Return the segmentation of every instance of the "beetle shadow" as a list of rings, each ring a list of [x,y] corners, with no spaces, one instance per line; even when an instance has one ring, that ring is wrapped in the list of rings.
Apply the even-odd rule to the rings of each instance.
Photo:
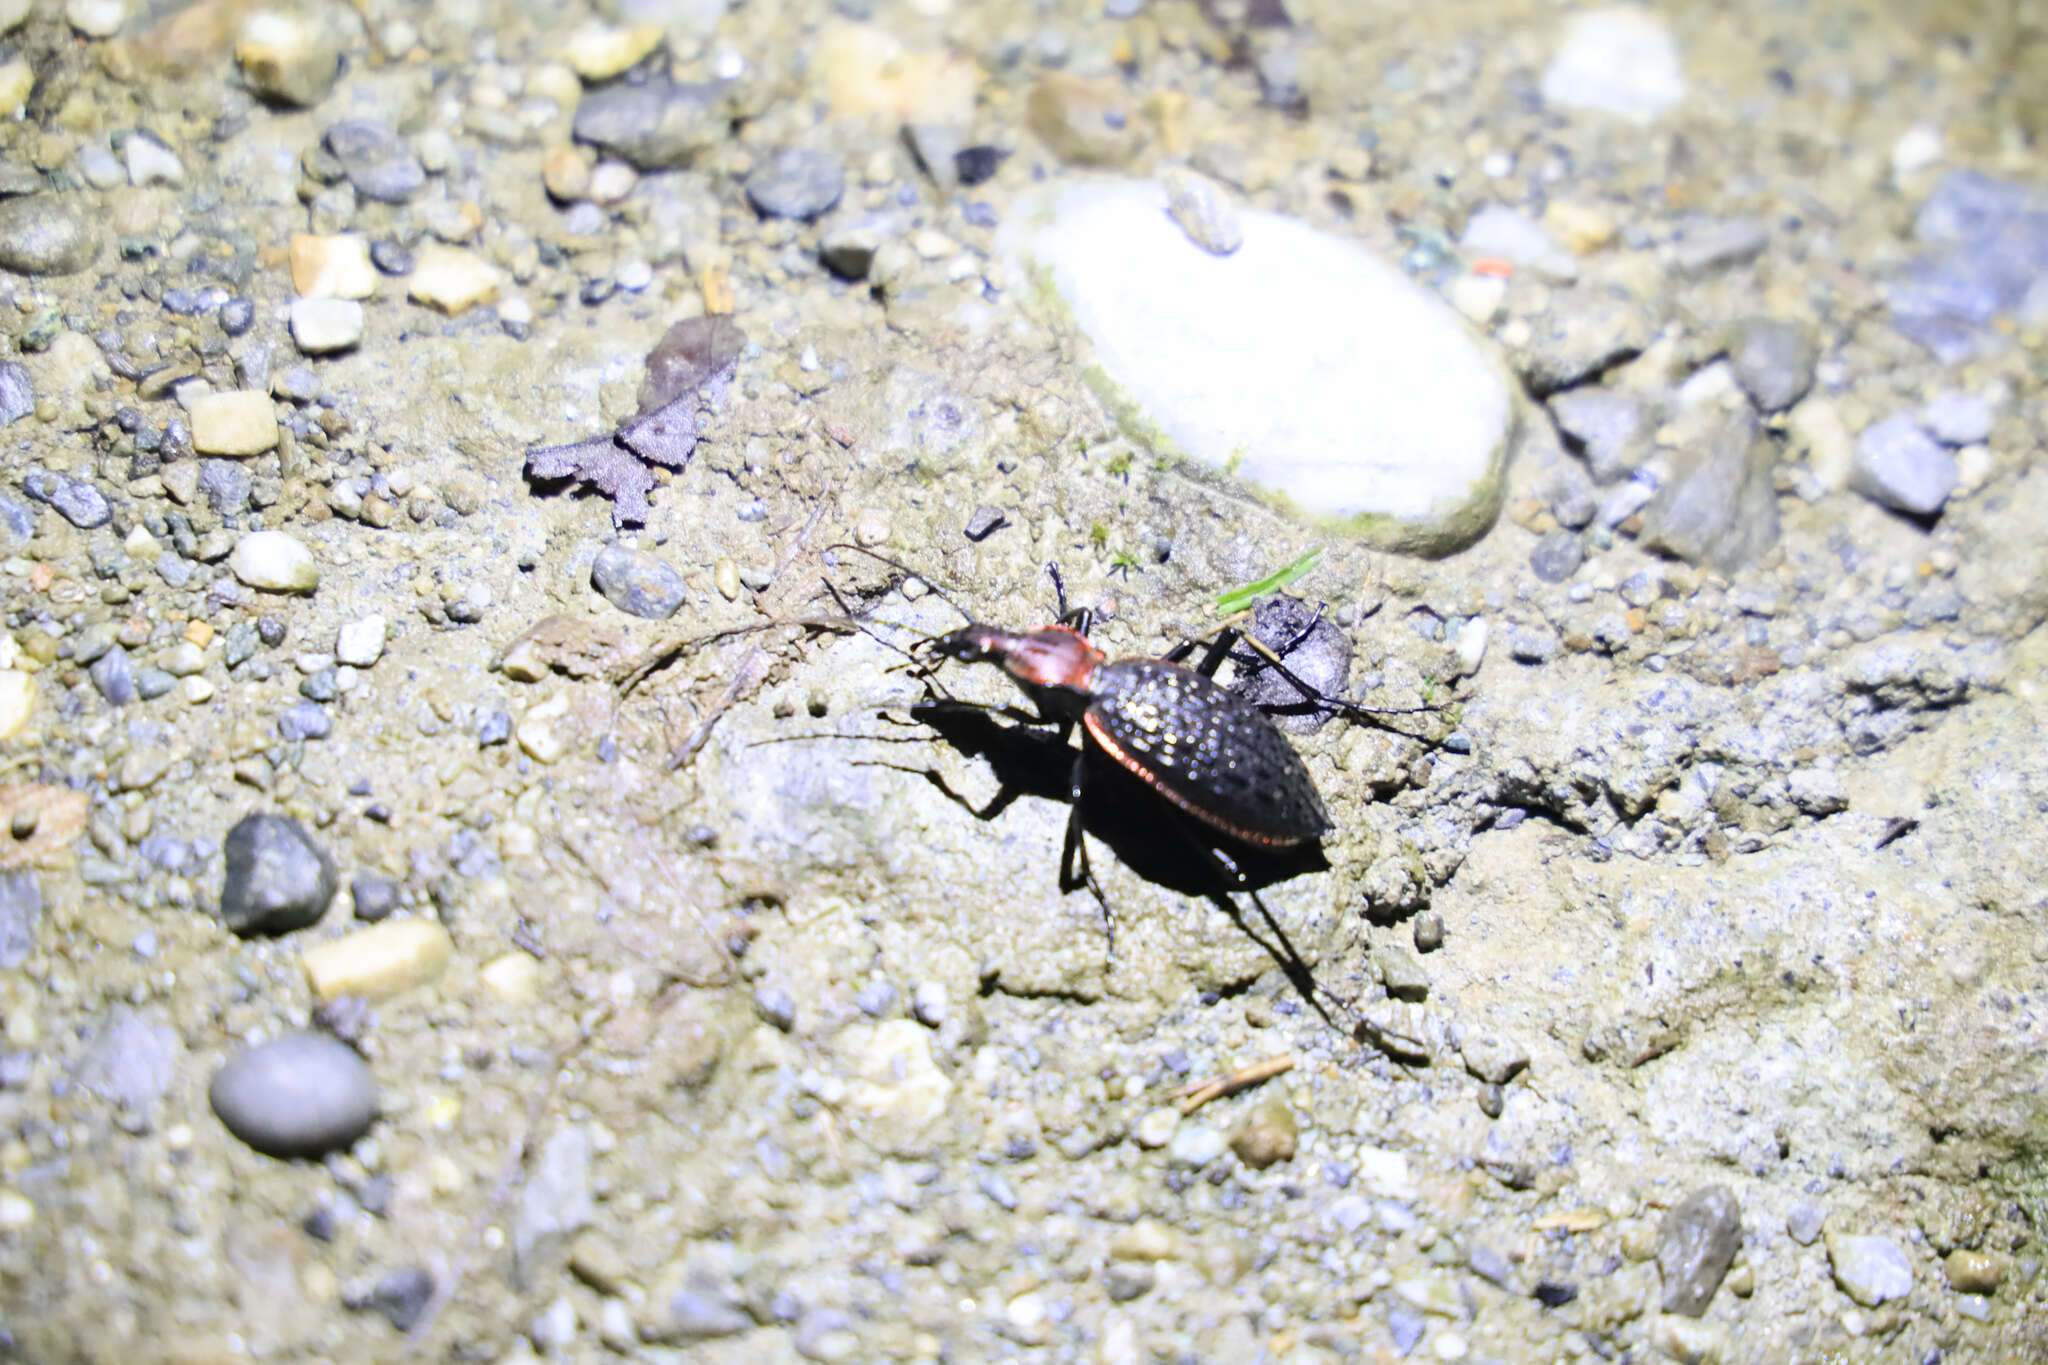
[[[1329,869],[1320,847],[1314,843],[1283,850],[1261,848],[1224,836],[1191,817],[1091,743],[1078,750],[1083,766],[1083,830],[1141,879],[1183,895],[1228,900],[1230,892],[1257,891],[1295,877]],[[995,819],[1020,796],[1031,795],[1070,806],[1076,747],[1054,727],[1016,721],[1017,712],[997,712],[944,701],[921,703],[911,708],[911,718],[928,726],[957,753],[987,762],[998,784],[998,795],[978,808],[929,769],[923,775],[951,799],[983,821]],[[1224,850],[1242,877],[1232,880],[1221,863],[1190,854],[1196,850]]]

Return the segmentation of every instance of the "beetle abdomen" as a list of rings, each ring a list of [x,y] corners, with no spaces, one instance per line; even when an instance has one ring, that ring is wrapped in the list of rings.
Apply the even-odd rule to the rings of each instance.
[[[1317,839],[1332,826],[1302,759],[1264,713],[1192,669],[1160,660],[1126,660],[1103,665],[1094,672],[1094,695],[1083,719],[1089,733],[1109,755],[1192,816],[1246,843],[1287,848]]]

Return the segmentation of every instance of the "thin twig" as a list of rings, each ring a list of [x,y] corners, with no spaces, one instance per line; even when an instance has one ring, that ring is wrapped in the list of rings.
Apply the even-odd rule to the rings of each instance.
[[[1179,1111],[1183,1116],[1190,1115],[1211,1101],[1251,1088],[1292,1069],[1295,1064],[1291,1054],[1280,1054],[1233,1071],[1184,1086],[1172,1093],[1180,1097]]]

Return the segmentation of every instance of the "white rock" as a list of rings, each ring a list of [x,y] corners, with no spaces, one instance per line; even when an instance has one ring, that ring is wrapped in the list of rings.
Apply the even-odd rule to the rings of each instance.
[[[559,695],[528,709],[516,724],[515,737],[520,749],[537,762],[549,763],[560,757],[566,746],[566,740],[554,724],[568,713],[570,699],[565,695]]]
[[[119,31],[127,16],[126,0],[67,0],[65,11],[66,21],[83,36],[94,38],[108,38]]]
[[[1203,251],[1166,215],[1167,191],[1144,181],[1082,180],[1053,185],[1011,220],[1004,247],[1021,258],[1018,278],[1047,278],[1093,344],[1102,385],[1128,432],[1156,449],[1230,471],[1305,517],[1389,548],[1443,552],[1472,542],[1489,527],[1497,509],[1513,406],[1507,377],[1455,314],[1374,253],[1291,219],[1254,211],[1239,214],[1244,244],[1226,257]]]
[[[1586,109],[1618,115],[1640,124],[1650,124],[1682,100],[1687,92],[1677,44],[1665,21],[1648,11],[1629,6],[1582,13],[1570,19],[1562,45],[1542,77],[1541,92],[1546,103],[1561,108]]]
[[[29,673],[12,669],[0,670],[0,741],[11,739],[24,729],[35,705],[37,689],[33,676]]]
[[[878,1151],[911,1156],[925,1150],[927,1133],[947,1111],[955,1085],[932,1059],[928,1033],[913,1020],[896,1019],[873,1026],[855,1025],[844,1031],[841,1047],[859,1077],[848,1089],[848,1111],[867,1120],[855,1130]]]
[[[311,355],[328,354],[346,350],[356,346],[363,336],[365,317],[363,304],[350,299],[334,298],[298,298],[291,303],[290,325],[294,342],[302,353]]]
[[[238,580],[248,586],[269,591],[311,593],[318,586],[319,572],[311,552],[304,544],[285,532],[265,530],[248,533],[237,543],[230,557],[230,568]]]
[[[360,668],[370,667],[378,661],[386,647],[387,623],[383,615],[373,614],[341,626],[338,633],[335,654],[340,663]]]
[[[184,169],[178,156],[166,146],[152,137],[137,133],[128,137],[122,147],[129,183],[138,187],[157,184],[178,185],[184,182]]]
[[[26,20],[33,8],[33,0],[0,0],[0,33],[10,32]]]

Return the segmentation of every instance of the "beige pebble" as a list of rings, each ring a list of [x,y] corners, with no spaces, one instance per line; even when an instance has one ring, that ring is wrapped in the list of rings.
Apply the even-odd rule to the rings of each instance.
[[[515,737],[521,749],[537,762],[549,763],[560,757],[566,746],[566,741],[555,725],[569,710],[569,699],[565,693],[528,709],[515,726]]]
[[[346,995],[360,995],[372,999],[386,997],[437,979],[454,956],[452,939],[441,925],[428,919],[396,919],[309,948],[301,958],[313,993],[323,1001]]]
[[[1115,166],[1128,160],[1137,148],[1136,120],[1127,100],[1117,85],[1059,73],[1039,79],[1027,100],[1027,121],[1032,131],[1064,162],[1087,166]]]
[[[35,705],[37,694],[36,682],[30,673],[14,669],[0,670],[0,741],[9,740],[23,731]]]
[[[482,968],[479,975],[485,987],[501,1000],[512,1002],[529,1000],[537,994],[540,982],[540,963],[526,952],[513,951],[494,959]]]
[[[544,184],[550,196],[559,201],[567,202],[582,199],[589,193],[592,175],[592,160],[583,148],[572,145],[562,145],[552,150],[544,160],[542,170]]]
[[[662,30],[653,24],[624,27],[590,25],[579,29],[571,36],[561,55],[566,65],[585,81],[595,83],[620,75],[649,55],[661,41]]]
[[[35,78],[33,69],[25,59],[18,58],[0,66],[0,115],[10,116],[22,107],[33,92]]]
[[[714,571],[714,581],[718,591],[729,601],[736,600],[740,593],[742,587],[736,562],[727,557],[719,560]]]
[[[363,299],[375,293],[377,278],[365,239],[355,234],[324,234],[301,233],[292,238],[289,251],[293,285],[297,295],[312,298]]]
[[[1155,1219],[1145,1218],[1121,1230],[1112,1237],[1109,1244],[1110,1255],[1115,1259],[1133,1261],[1163,1261],[1177,1258],[1180,1254],[1179,1236],[1172,1228]]]
[[[437,243],[429,243],[420,248],[413,273],[409,280],[409,296],[414,300],[452,316],[461,314],[473,306],[495,302],[504,283],[502,272],[470,251]]]
[[[195,402],[190,412],[190,431],[194,450],[202,454],[229,456],[253,456],[273,449],[280,440],[273,402],[269,395],[259,390],[235,390],[210,394]]]
[[[1616,227],[1611,217],[1598,209],[1566,200],[1552,200],[1544,212],[1541,224],[1573,254],[1583,254],[1599,250],[1609,244],[1615,236]]]
[[[336,23],[322,23],[317,16],[288,9],[259,6],[247,12],[235,41],[235,57],[250,88],[266,98],[302,108],[317,104],[331,89],[338,74],[344,35]]]
[[[1944,1267],[1950,1286],[1958,1292],[1985,1295],[1995,1294],[2004,1281],[2007,1269],[2007,1259],[1997,1253],[1958,1248],[1945,1257]]]
[[[823,83],[834,113],[844,116],[888,115],[897,121],[965,125],[972,119],[983,74],[972,59],[942,50],[909,50],[899,38],[875,25],[842,23],[829,26],[816,45],[811,69]]]

